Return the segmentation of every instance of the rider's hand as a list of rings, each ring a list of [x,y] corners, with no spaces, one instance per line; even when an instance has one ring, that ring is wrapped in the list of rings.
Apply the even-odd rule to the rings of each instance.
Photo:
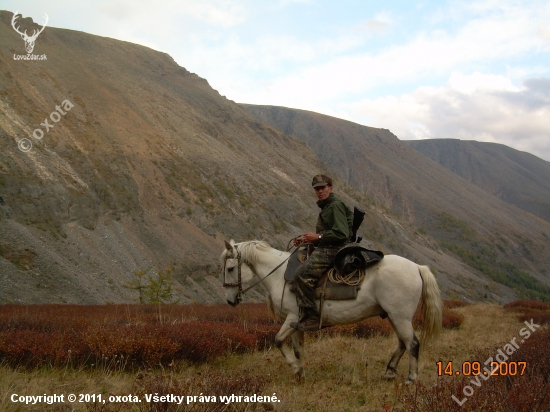
[[[309,232],[308,232],[299,237],[294,240],[294,245],[297,246],[307,243],[313,243],[319,240],[319,235],[315,233]]]

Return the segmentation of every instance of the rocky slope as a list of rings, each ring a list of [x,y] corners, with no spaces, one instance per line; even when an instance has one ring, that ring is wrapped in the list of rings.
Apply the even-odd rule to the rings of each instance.
[[[47,61],[15,61],[12,54],[24,52],[21,38],[11,27],[11,12],[0,13],[0,195],[2,199],[0,229],[0,300],[20,302],[64,301],[84,303],[130,301],[136,293],[124,288],[138,268],[174,266],[183,302],[219,299],[218,291],[209,290],[210,282],[203,281],[205,275],[216,275],[224,236],[237,239],[264,238],[281,247],[291,233],[297,235],[313,211],[309,205],[314,196],[301,196],[318,164],[314,154],[304,145],[253,119],[244,109],[219,95],[205,80],[177,65],[168,55],[140,46],[84,33],[47,27],[37,42],[34,53],[47,54]],[[34,146],[27,153],[18,149],[18,142],[26,137]],[[45,134],[40,141],[32,135],[37,128]],[[75,106],[68,111],[63,109],[64,100]],[[66,114],[53,115],[58,104]],[[21,29],[33,26],[28,18]],[[47,120],[52,127],[39,126]]]
[[[471,141],[463,141],[455,139],[427,139],[429,140],[409,141],[404,141],[426,156],[462,177],[502,200],[550,222],[550,163],[529,153],[519,151],[500,144]]]

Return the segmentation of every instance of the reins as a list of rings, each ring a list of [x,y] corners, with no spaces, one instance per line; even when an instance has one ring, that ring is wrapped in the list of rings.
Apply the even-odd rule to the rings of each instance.
[[[256,282],[244,289],[242,287],[242,281],[241,268],[242,264],[241,255],[240,251],[237,246],[234,246],[237,252],[237,260],[238,274],[237,283],[227,283],[225,280],[225,275],[226,263],[229,258],[227,255],[224,261],[224,269],[223,267],[224,281],[223,286],[225,287],[229,286],[232,287],[236,286],[238,289],[237,299],[240,301],[242,299],[242,295],[255,286],[263,282],[266,278],[272,274],[278,269],[286,262],[290,259],[291,256],[299,250],[298,246],[287,258],[286,258],[266,275],[262,278],[253,270],[254,275],[258,277],[259,281]],[[287,245],[287,251],[289,250],[288,245],[295,239],[291,239]]]
[[[293,254],[299,249],[297,247],[291,254],[278,265],[267,274],[264,278],[260,278],[254,271],[254,273],[260,280],[257,282],[249,286],[241,292],[243,293],[247,292],[249,290],[253,287],[261,283],[269,276],[273,273],[279,268],[287,261],[288,261]]]

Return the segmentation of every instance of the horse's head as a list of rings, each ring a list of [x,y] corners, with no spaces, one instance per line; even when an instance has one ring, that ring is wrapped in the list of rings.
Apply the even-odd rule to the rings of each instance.
[[[232,306],[237,306],[242,299],[243,286],[249,283],[252,279],[254,274],[245,256],[232,239],[230,242],[225,241],[225,246],[226,248],[221,255],[222,265],[222,271],[221,275],[223,284],[225,291],[226,301]]]

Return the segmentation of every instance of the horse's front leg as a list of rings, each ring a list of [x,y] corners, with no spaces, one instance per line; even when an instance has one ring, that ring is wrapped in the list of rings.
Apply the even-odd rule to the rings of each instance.
[[[303,332],[298,331],[290,327],[290,323],[298,320],[298,316],[296,314],[290,313],[285,320],[281,328],[275,338],[275,344],[284,357],[286,362],[292,369],[298,382],[301,382],[304,374],[301,358],[303,350]],[[293,350],[284,344],[285,339],[292,335],[293,346]]]
[[[304,350],[304,331],[296,331],[291,335],[292,341],[293,349],[296,360],[296,365],[298,366],[295,370],[294,366],[293,368],[296,377],[297,383],[302,383],[305,376],[303,366],[303,361],[302,361]]]

